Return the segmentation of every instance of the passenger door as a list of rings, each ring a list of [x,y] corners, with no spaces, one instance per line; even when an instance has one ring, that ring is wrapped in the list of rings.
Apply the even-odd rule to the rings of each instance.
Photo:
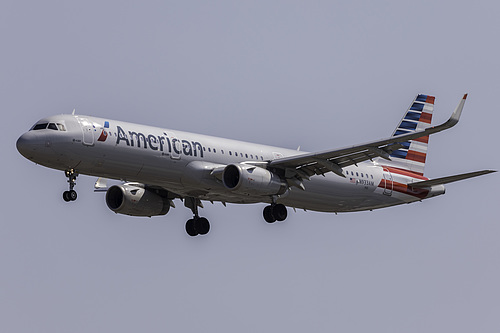
[[[82,144],[88,146],[93,146],[94,144],[94,129],[92,124],[85,118],[77,118],[80,124],[82,131],[83,137]]]

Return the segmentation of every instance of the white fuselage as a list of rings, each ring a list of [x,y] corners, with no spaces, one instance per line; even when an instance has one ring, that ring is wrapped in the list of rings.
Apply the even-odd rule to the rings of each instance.
[[[25,157],[36,163],[59,170],[74,170],[80,174],[139,183],[162,188],[181,197],[193,197],[204,200],[238,203],[272,202],[272,196],[243,195],[235,193],[225,187],[211,171],[233,163],[242,163],[265,166],[267,162],[280,158],[303,154],[299,151],[203,135],[87,116],[73,115],[60,115],[46,118],[38,122],[63,124],[65,130],[44,129],[27,131],[18,141],[18,148]],[[277,198],[278,202],[288,206],[303,209],[328,212],[340,212],[368,210],[416,201],[444,193],[444,185],[425,190],[412,190],[406,184],[427,179],[404,171],[384,166],[380,161],[368,162],[343,168],[344,177],[330,172],[323,175],[315,175],[303,183],[305,189],[291,186]]]

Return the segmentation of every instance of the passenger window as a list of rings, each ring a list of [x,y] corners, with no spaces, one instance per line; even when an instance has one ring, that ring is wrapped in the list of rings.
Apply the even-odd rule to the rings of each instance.
[[[224,150],[221,150],[221,153],[224,154]]]
[[[363,172],[362,174],[361,172],[361,177],[364,178]]]
[[[230,151],[229,150],[229,155],[232,156],[232,152]]]
[[[373,179],[373,175],[371,175],[371,179]]]
[[[37,130],[46,129],[48,124],[49,123],[40,123],[42,124],[37,124],[33,126],[32,130]]]
[[[359,176],[358,171],[357,173],[356,171],[356,176],[360,177]]]
[[[245,157],[248,158],[248,154],[245,154]]]
[[[214,147],[213,152],[216,153],[216,149]]]

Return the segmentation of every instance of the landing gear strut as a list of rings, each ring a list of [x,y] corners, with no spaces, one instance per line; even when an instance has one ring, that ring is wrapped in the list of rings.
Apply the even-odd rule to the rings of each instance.
[[[77,194],[75,190],[73,189],[76,184],[76,179],[78,174],[72,169],[68,171],[65,171],[65,174],[68,179],[69,186],[69,190],[63,192],[63,197],[64,201],[68,202],[71,201],[75,201],[77,198]]]
[[[286,207],[282,204],[272,204],[265,207],[263,213],[264,218],[266,222],[270,223],[274,223],[276,221],[284,221],[287,217],[287,211]]]
[[[199,199],[189,197],[184,199],[184,204],[186,207],[191,209],[194,215],[192,219],[189,219],[186,223],[186,232],[191,236],[203,235],[207,234],[210,230],[210,225],[209,221],[205,218],[199,216],[198,211],[198,207],[204,207]]]

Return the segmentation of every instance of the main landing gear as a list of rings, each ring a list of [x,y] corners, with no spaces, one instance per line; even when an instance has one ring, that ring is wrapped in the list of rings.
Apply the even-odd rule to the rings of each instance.
[[[270,223],[274,223],[276,221],[284,221],[287,217],[287,211],[286,207],[282,204],[277,204],[273,203],[273,204],[266,206],[263,211],[263,215],[266,222]]]
[[[186,207],[191,209],[194,215],[192,219],[189,219],[186,223],[186,232],[191,236],[203,235],[207,234],[210,230],[210,225],[209,221],[205,218],[198,215],[198,207],[204,208],[200,200],[192,197],[189,197],[184,199],[184,204]]]
[[[68,179],[69,186],[69,190],[63,192],[63,197],[64,201],[68,202],[71,201],[75,201],[77,198],[77,194],[75,190],[73,189],[76,184],[76,179],[78,174],[75,173],[73,169],[66,171],[65,170],[65,174]]]

